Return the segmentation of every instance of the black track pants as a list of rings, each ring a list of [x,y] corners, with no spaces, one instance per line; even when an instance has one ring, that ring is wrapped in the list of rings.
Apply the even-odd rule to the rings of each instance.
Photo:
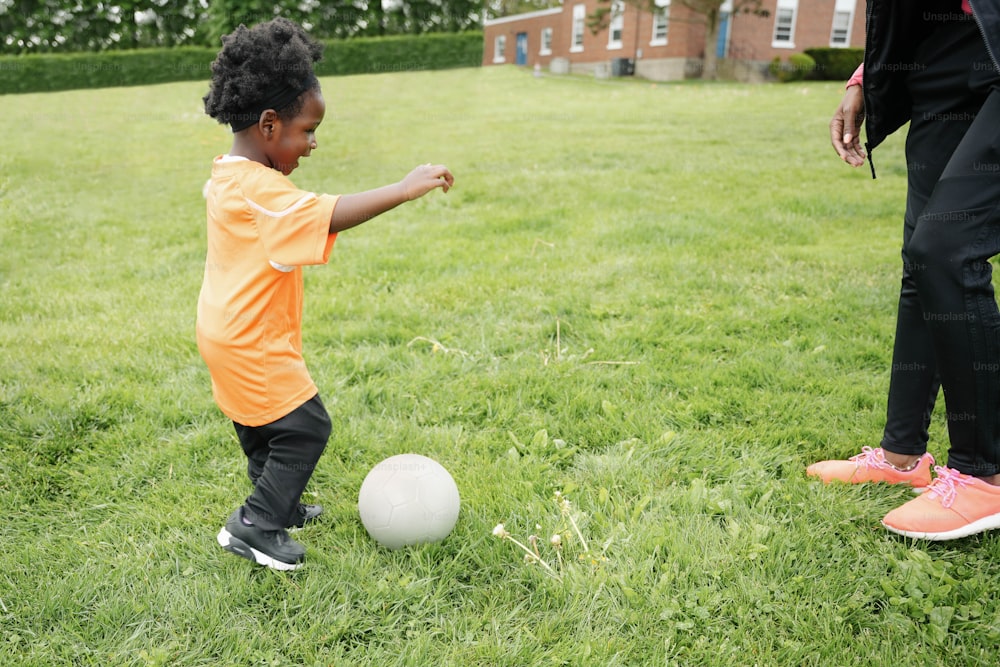
[[[892,452],[915,455],[927,450],[927,428],[939,389],[943,386],[950,443],[948,465],[966,474],[983,476],[1000,473],[1000,317],[991,282],[992,268],[988,260],[1000,251],[1000,76],[987,53],[974,20],[944,23],[919,48],[916,63],[907,79],[914,107],[906,142],[908,184],[902,255],[903,270],[885,431],[882,446]]]
[[[325,448],[331,432],[331,419],[318,395],[281,419],[263,426],[250,427],[234,423],[241,445],[248,459],[248,474],[255,488],[244,504],[244,513],[247,519],[265,530],[283,529],[287,527],[319,459]]]

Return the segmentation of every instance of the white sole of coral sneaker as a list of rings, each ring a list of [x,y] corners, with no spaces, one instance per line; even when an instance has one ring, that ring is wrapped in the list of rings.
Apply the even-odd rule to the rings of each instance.
[[[995,514],[983,518],[955,529],[936,533],[904,530],[890,526],[883,521],[882,525],[891,532],[911,538],[933,541],[944,541],[957,539],[1000,528],[1000,514]]]

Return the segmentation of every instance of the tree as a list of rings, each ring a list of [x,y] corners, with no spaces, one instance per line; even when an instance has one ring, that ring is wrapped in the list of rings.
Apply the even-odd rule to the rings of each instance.
[[[58,0],[0,0],[0,36],[3,40],[1,45],[3,53],[20,53],[34,51],[52,51],[52,46],[66,20],[65,14]]]
[[[403,34],[417,34],[433,32],[458,32],[478,28],[482,5],[481,0],[395,0],[386,9],[388,32]]]
[[[200,0],[122,0],[117,3],[81,2],[74,0],[0,0],[0,53],[35,53],[61,51],[88,51],[174,45],[192,43],[203,18],[204,7]]]
[[[91,0],[0,0],[0,53],[31,53],[109,50],[158,46],[203,45],[218,48],[221,35],[229,34],[241,24],[252,25],[279,16],[284,16],[303,25],[314,38],[323,39],[406,33],[455,32],[479,28],[484,0],[110,0],[98,2]],[[498,0],[502,2],[540,2],[549,0]]]
[[[688,8],[693,16],[690,20],[705,26],[705,42],[702,73],[702,79],[715,79],[717,75],[717,59],[715,46],[719,37],[720,22],[722,17],[722,7],[726,0],[672,0],[672,2]],[[762,7],[762,0],[732,0],[731,16],[742,14],[768,18],[770,12]],[[614,0],[601,0],[597,9],[591,16],[588,24],[595,33],[608,26]],[[656,0],[620,0],[642,11],[653,13],[663,10],[657,5]]]
[[[487,0],[484,7],[487,15],[493,18],[503,17],[557,7],[561,4],[559,0]]]

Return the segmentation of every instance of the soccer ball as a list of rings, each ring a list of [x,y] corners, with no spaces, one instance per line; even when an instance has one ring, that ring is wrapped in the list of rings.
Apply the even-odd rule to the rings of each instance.
[[[377,464],[366,476],[359,491],[358,506],[361,520],[369,535],[380,544],[390,549],[397,549],[403,546],[441,541],[450,533],[458,518],[460,503],[458,488],[448,471],[433,459],[410,453],[390,457]]]

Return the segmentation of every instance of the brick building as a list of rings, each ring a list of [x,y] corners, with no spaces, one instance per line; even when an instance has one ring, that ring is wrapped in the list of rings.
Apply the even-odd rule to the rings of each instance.
[[[595,33],[586,24],[599,5],[597,0],[565,0],[560,7],[484,21],[484,65],[508,63],[541,68],[560,73],[593,72],[600,75],[634,74],[652,80],[672,80],[700,76],[705,50],[705,28],[700,17],[679,2],[656,0],[657,13],[646,12],[619,0],[613,0],[606,27]],[[865,0],[763,0],[761,7],[769,12],[768,17],[730,13],[731,0],[724,5],[717,43],[712,45],[723,73],[743,79],[761,75],[775,56],[787,61],[787,56],[814,47],[864,47]]]

